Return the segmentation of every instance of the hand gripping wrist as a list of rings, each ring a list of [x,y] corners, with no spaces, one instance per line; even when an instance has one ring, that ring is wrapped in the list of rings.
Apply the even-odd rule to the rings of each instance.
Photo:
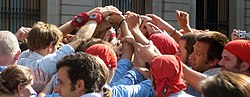
[[[75,27],[79,27],[84,25],[89,19],[89,17],[87,13],[85,12],[81,13],[79,13],[79,14],[75,16],[71,22],[71,26]]]
[[[102,21],[103,17],[103,14],[101,12],[97,12],[91,15],[89,15],[89,20],[93,20],[97,22],[98,24]]]

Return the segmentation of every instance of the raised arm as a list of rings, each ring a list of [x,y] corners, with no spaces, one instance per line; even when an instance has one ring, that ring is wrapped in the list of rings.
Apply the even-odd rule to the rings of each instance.
[[[201,92],[201,86],[200,88],[199,84],[202,80],[206,79],[206,77],[200,73],[196,71],[191,69],[192,68],[187,67],[187,65],[183,64],[182,66],[183,68],[184,80],[186,80],[186,82],[190,85],[196,90],[199,92]]]
[[[186,32],[192,32],[192,30],[189,23],[189,14],[187,12],[176,10],[176,17],[178,21],[179,26]]]
[[[148,14],[146,15],[152,18],[152,20],[150,21],[148,21],[154,24],[162,30],[164,30],[168,32],[170,36],[174,38],[174,40],[178,42],[180,38],[182,35],[182,33],[181,33],[172,26],[167,22],[163,20],[163,19],[159,17],[154,14]]]

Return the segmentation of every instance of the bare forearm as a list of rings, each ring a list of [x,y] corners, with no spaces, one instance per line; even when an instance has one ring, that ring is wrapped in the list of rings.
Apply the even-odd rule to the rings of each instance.
[[[74,37],[74,38],[69,44],[72,48],[76,49],[82,42],[83,41],[88,39],[92,37],[90,36],[92,36],[97,25],[97,22],[93,20],[88,21],[82,28],[81,26],[81,28],[76,34]]]
[[[76,28],[72,26],[71,25],[71,21],[68,22],[64,24],[59,27],[59,30],[62,31],[63,35],[66,35],[71,32]]]
[[[97,26],[97,22],[93,20],[88,21],[82,28],[81,26],[81,30],[80,28],[79,31],[78,30],[77,35],[81,36],[79,37],[83,39],[87,39],[91,38]]]
[[[184,27],[181,27],[186,33],[191,32],[192,32],[192,28],[188,25]]]
[[[131,59],[134,51],[133,48],[134,43],[133,45],[126,42],[125,41],[122,45],[122,49],[123,53],[121,57],[121,58],[126,59],[132,60]],[[132,35],[132,34],[128,28],[126,21],[123,21],[121,24],[121,28],[120,26],[122,33],[123,37]]]
[[[184,79],[185,80],[186,80],[188,84],[192,86],[193,88],[199,92],[201,92],[201,88],[200,85],[199,85],[202,80],[206,79],[206,77],[200,73],[191,69],[184,64],[181,66],[183,67]]]
[[[183,34],[180,32],[176,30],[171,34],[170,34],[173,39],[178,43],[180,39]]]
[[[137,42],[143,44],[141,45],[145,45],[149,43],[149,41],[142,33],[139,28],[132,28],[134,29],[130,29],[134,37]]]

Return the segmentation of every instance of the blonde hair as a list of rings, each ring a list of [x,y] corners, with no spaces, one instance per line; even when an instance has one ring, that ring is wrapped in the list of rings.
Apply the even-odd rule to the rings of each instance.
[[[218,74],[207,79],[201,82],[202,92],[203,96],[206,97],[250,97],[250,92],[249,94],[250,88],[250,79],[248,76],[241,74],[225,71],[223,71]]]

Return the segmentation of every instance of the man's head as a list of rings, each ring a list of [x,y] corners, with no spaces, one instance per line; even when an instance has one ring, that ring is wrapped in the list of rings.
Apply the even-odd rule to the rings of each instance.
[[[62,33],[55,25],[43,23],[44,22],[39,22],[34,25],[29,33],[27,38],[28,42],[28,46],[31,51],[34,51],[48,48],[48,54],[54,52],[59,44],[59,43],[62,39]]]
[[[97,56],[103,60],[109,70],[109,76],[107,84],[108,83],[110,83],[111,82],[113,77],[115,73],[115,69],[117,68],[117,59],[116,54],[113,49],[112,49],[108,46],[104,44],[96,44],[91,46],[84,52]]]
[[[188,59],[190,54],[194,51],[194,49],[193,45],[195,44],[196,40],[195,41],[196,37],[200,34],[198,33],[186,33],[188,34],[184,34],[180,39],[179,44],[178,42],[179,46],[179,49],[177,53],[175,54],[178,55],[180,57],[181,61],[187,65],[189,65],[189,59]]]
[[[217,64],[222,57],[221,58],[221,54],[226,43],[229,41],[227,37],[224,35],[218,32],[208,31],[210,32],[205,32],[201,34],[196,38],[196,42],[194,45],[194,49],[193,53],[189,56],[189,62],[193,69],[199,72],[203,72],[209,69],[214,68],[219,66]]]
[[[181,91],[186,88],[186,86],[183,81],[182,78],[183,75],[182,70],[182,64],[179,58],[179,57],[172,55],[161,55],[163,56],[158,56],[154,58],[151,62],[150,67],[150,72],[152,76],[151,77],[152,87],[156,92],[156,96],[159,97],[166,97],[170,95],[172,93],[176,93]]]
[[[15,35],[12,33],[8,31],[0,31],[0,66],[5,66],[10,64],[14,64],[18,58],[18,55],[19,57],[21,51],[20,50],[18,43],[18,41]]]
[[[249,58],[250,52],[250,41],[248,40],[236,40],[229,42],[224,48],[224,49],[222,53],[222,58],[220,62],[218,64],[222,66],[222,70],[225,70],[238,73],[242,73],[248,75],[250,75],[250,56]]]
[[[106,64],[99,58],[82,52],[78,52],[78,53],[66,56],[61,60],[58,62],[56,67],[58,71],[58,82],[55,88],[60,95],[66,97],[79,97],[84,94],[86,93],[99,92],[101,91],[101,87],[105,84],[107,77],[107,72],[104,72],[107,70],[104,70],[102,65]]]
[[[243,74],[235,73],[224,71],[223,71],[218,74],[210,77],[204,80],[200,83],[202,95],[202,97],[250,97],[249,90],[250,92],[250,81],[249,83],[250,78],[247,76]]]

